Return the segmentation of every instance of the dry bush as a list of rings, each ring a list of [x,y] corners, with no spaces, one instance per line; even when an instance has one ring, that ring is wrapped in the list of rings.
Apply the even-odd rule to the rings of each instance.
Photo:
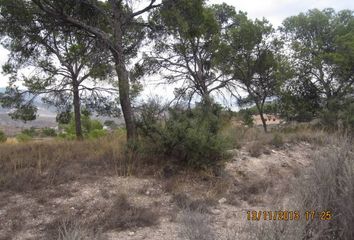
[[[317,211],[330,211],[333,215],[331,221],[310,221],[307,225],[308,232],[305,233],[311,237],[317,236],[321,239],[354,239],[354,230],[351,226],[354,221],[354,156],[352,144],[346,137],[332,137],[324,140],[326,145],[314,154],[313,159],[313,166],[307,170],[306,174],[301,178],[295,190],[297,199],[302,200],[299,204],[304,209],[313,209]]]
[[[255,141],[253,142],[248,145],[247,144],[247,149],[251,157],[259,157],[263,152],[263,150],[264,144],[259,141]]]
[[[107,238],[99,231],[95,232],[91,229],[87,228],[80,224],[78,219],[76,219],[72,216],[68,217],[69,216],[63,216],[54,220],[54,221],[47,225],[45,234],[44,239],[70,240],[106,240]]]
[[[244,136],[247,130],[245,127],[240,126],[236,126],[228,125],[223,128],[221,133],[224,138],[227,139],[227,144],[229,149],[240,149],[242,146],[242,142],[244,138]]]
[[[301,220],[297,221],[255,221],[249,222],[240,230],[244,233],[242,238],[237,239],[248,240],[290,240],[307,239],[302,237],[302,233],[305,229],[305,221]]]
[[[57,240],[104,240],[108,239],[104,237],[101,233],[94,233],[86,229],[81,226],[77,222],[71,221],[63,221],[61,225],[58,230],[58,236]]]
[[[276,133],[273,135],[273,139],[272,137],[271,143],[274,147],[279,148],[283,146],[284,144],[284,140],[282,135],[278,133]]]
[[[209,208],[212,206],[216,205],[216,201],[212,199],[208,198],[202,199],[191,199],[190,197],[183,193],[179,193],[174,195],[173,196],[172,201],[181,209],[191,211],[196,211],[202,213],[206,213],[210,212]]]
[[[158,214],[150,209],[142,207],[133,206],[133,205],[129,203],[127,197],[121,193],[114,202],[111,208],[102,218],[97,221],[99,221],[98,226],[102,224],[104,229],[109,230],[115,229],[122,230],[138,227],[147,227],[155,225],[158,223],[158,218],[159,218]]]
[[[354,156],[352,144],[347,138],[341,137],[328,137],[322,141],[326,146],[319,147],[312,157],[313,161],[311,166],[307,168],[293,184],[291,191],[292,197],[287,205],[283,209],[299,209],[301,216],[299,221],[275,221],[259,223],[250,222],[250,228],[243,230],[248,233],[248,239],[288,239],[292,240],[299,239],[336,239],[347,240],[354,239],[354,230],[351,226],[354,221]],[[305,221],[305,211],[313,211],[318,212],[314,220]],[[321,212],[330,211],[331,215],[331,220],[321,220]]]
[[[180,228],[179,235],[181,239],[186,240],[217,240],[216,235],[212,228],[211,227],[211,219],[205,214],[199,211],[192,211],[188,209],[185,209],[182,213],[180,219],[181,226]]]

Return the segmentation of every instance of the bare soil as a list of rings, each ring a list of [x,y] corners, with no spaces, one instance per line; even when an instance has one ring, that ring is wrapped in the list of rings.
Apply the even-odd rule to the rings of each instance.
[[[269,210],[276,205],[281,209],[288,199],[287,193],[292,179],[297,177],[305,167],[310,164],[309,156],[313,147],[305,142],[292,145],[286,145],[280,149],[270,149],[258,157],[251,157],[245,147],[240,150],[233,150],[233,159],[226,164],[225,171],[220,174],[218,181],[213,181],[206,175],[205,179],[199,179],[191,176],[186,178],[187,173],[179,173],[169,178],[157,177],[126,177],[97,175],[95,181],[78,180],[41,189],[18,193],[12,192],[7,190],[0,192],[0,239],[57,239],[59,226],[67,219],[73,219],[85,228],[95,232],[101,232],[105,239],[117,239],[136,240],[140,239],[159,240],[178,239],[179,230],[181,226],[178,220],[181,212],[178,194],[184,194],[192,199],[203,199],[210,198],[207,214],[212,219],[213,227],[218,232],[223,232],[247,225],[247,210]],[[131,225],[114,228],[115,216],[110,216],[111,212],[117,210],[114,202],[122,195],[126,196],[131,208],[125,217],[140,214],[138,219],[130,219]],[[141,218],[145,221],[150,218],[157,221],[148,221],[149,226],[140,224]]]

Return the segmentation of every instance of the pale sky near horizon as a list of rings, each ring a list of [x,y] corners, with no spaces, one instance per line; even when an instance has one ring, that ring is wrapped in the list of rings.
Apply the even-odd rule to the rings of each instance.
[[[265,17],[267,19],[276,27],[280,26],[283,20],[287,17],[299,14],[301,12],[305,12],[310,9],[316,8],[320,9],[327,8],[333,8],[337,11],[345,9],[349,9],[354,10],[354,0],[246,0],[208,0],[208,4],[219,4],[223,2],[234,6],[238,12],[240,10],[246,12],[250,18],[261,18]],[[170,95],[174,90],[166,87],[154,87],[149,84],[143,93],[147,95],[159,95],[163,96]],[[0,65],[5,64],[7,57],[7,51],[0,47]],[[7,84],[7,77],[0,74],[0,87],[5,87]],[[144,1],[140,1],[142,5]]]

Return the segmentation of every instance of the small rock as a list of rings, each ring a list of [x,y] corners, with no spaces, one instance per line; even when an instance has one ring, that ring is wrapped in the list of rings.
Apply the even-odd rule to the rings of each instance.
[[[129,232],[128,233],[129,236],[134,236],[135,234],[135,232],[131,232],[133,231]]]
[[[150,195],[150,191],[148,191],[150,190],[146,191],[146,195]]]
[[[212,211],[211,209],[212,214],[217,215],[221,214],[221,210],[217,209],[213,209]]]
[[[226,202],[228,200],[226,198],[223,198],[219,199],[218,203],[219,201],[219,204],[222,204]]]

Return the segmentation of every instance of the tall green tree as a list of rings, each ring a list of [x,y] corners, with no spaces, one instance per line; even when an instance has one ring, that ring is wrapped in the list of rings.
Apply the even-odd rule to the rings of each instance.
[[[176,99],[184,98],[190,103],[195,95],[199,96],[204,103],[210,105],[212,101],[212,93],[219,91],[220,92],[231,82],[232,78],[223,74],[220,70],[223,66],[220,64],[220,60],[223,56],[223,35],[227,29],[234,20],[238,16],[234,8],[225,4],[221,5],[207,6],[204,0],[164,0],[161,8],[149,16],[153,26],[155,26],[155,30],[152,35],[154,42],[154,47],[150,54],[145,54],[145,61],[148,71],[153,74],[158,73],[163,76],[168,84],[176,84],[179,86],[175,89]]]
[[[289,55],[292,63],[292,66],[296,73],[295,81],[300,82],[306,82],[306,85],[311,85],[311,89],[315,89],[322,106],[326,109],[332,111],[336,111],[343,100],[353,93],[354,75],[354,11],[346,10],[336,12],[332,9],[326,9],[322,10],[314,9],[296,16],[289,17],[285,20],[281,29],[291,51]]]
[[[2,45],[10,51],[10,56],[3,68],[4,72],[10,75],[10,83],[5,94],[1,97],[1,101],[4,106],[17,109],[11,114],[14,119],[21,119],[26,121],[35,119],[37,109],[33,103],[37,97],[42,97],[45,102],[55,105],[59,111],[69,111],[73,105],[75,118],[76,134],[78,139],[82,139],[81,116],[81,105],[85,104],[85,108],[109,114],[116,113],[117,109],[113,101],[109,101],[107,91],[114,90],[102,88],[102,81],[108,79],[111,73],[109,64],[106,59],[110,57],[98,41],[75,29],[53,25],[50,19],[43,15],[39,15],[35,6],[29,2],[16,2],[2,1],[0,27],[2,35]],[[23,76],[18,75],[18,71],[27,67],[31,67],[34,74]],[[18,84],[25,86],[27,90],[19,90]]]
[[[132,8],[135,1],[111,0],[106,1],[90,0],[79,0],[69,1],[63,0],[59,1],[55,0],[31,0],[39,9],[41,14],[45,14],[51,17],[53,21],[60,25],[66,25],[71,26],[86,32],[96,39],[99,39],[103,44],[111,53],[118,78],[119,96],[121,106],[127,129],[127,138],[130,140],[135,140],[137,135],[136,128],[130,95],[130,76],[127,68],[127,64],[132,57],[136,56],[139,47],[145,35],[145,30],[146,24],[140,16],[145,13],[159,6],[159,4],[155,4],[156,0],[149,0],[146,6],[136,11]]]
[[[264,116],[264,107],[267,99],[276,96],[279,88],[279,81],[286,75],[280,64],[283,60],[279,53],[282,45],[280,41],[274,36],[274,29],[265,19],[253,21],[245,17],[236,25],[229,29],[227,33],[227,54],[224,55],[224,61],[223,63],[226,67],[224,73],[232,76],[236,87],[233,92],[237,92],[238,87],[248,94],[244,99],[234,93],[232,94],[239,99],[239,103],[255,104],[263,124],[264,131],[267,131],[266,119]]]

